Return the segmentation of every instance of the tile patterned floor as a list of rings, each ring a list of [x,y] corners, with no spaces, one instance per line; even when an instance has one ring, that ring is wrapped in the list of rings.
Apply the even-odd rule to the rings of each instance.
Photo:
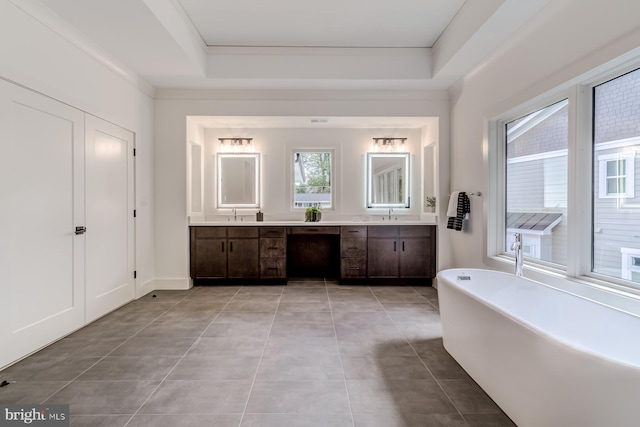
[[[299,426],[304,427],[327,426],[389,427],[400,426],[515,426],[442,347],[436,288],[427,287],[339,286],[332,281],[293,280],[286,286],[239,286],[197,287],[187,291],[155,291],[125,306],[0,373],[0,381],[6,379],[12,383],[0,389],[0,403],[70,403],[71,426],[129,427],[158,426]]]

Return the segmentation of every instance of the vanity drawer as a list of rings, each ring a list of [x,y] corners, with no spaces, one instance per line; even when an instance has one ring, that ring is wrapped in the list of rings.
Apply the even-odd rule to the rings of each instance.
[[[195,238],[226,238],[227,234],[226,233],[226,227],[206,226],[200,227],[192,227],[195,233]]]
[[[282,238],[260,238],[260,258],[267,258],[286,257],[286,239]]]
[[[341,278],[362,278],[366,277],[366,258],[342,258],[341,261]]]
[[[420,225],[405,225],[399,227],[399,237],[432,237],[432,232],[436,226]]]
[[[340,247],[341,257],[344,258],[348,257],[352,258],[357,257],[366,257],[366,252],[367,242],[366,238],[348,238],[342,237],[341,240]]]
[[[398,237],[398,226],[386,226],[381,225],[377,226],[368,226],[368,237],[381,238],[394,238]]]
[[[286,278],[286,258],[282,257],[278,258],[261,258],[260,263],[260,278],[265,279]]]
[[[304,234],[311,235],[315,234],[328,235],[335,235],[340,234],[340,227],[334,226],[297,226],[295,227],[288,227],[288,234]]]
[[[258,227],[244,227],[238,226],[240,227],[227,227],[228,238],[256,238],[259,236],[258,231]]]
[[[286,228],[284,227],[260,227],[260,237],[279,238],[284,238],[286,235]]]
[[[365,226],[342,226],[341,229],[341,234],[343,238],[348,237],[366,237],[367,235],[367,227]]]

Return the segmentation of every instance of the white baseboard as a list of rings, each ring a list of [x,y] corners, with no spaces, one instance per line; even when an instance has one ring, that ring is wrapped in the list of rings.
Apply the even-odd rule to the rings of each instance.
[[[154,279],[154,286],[155,290],[187,290],[192,287],[191,278],[167,278],[165,279]]]
[[[154,290],[155,290],[155,282],[153,279],[137,285],[135,297],[137,299],[141,297]]]

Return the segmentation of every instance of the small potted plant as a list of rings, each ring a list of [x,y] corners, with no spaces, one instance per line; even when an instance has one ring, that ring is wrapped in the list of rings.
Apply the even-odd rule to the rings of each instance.
[[[436,202],[436,198],[432,196],[427,196],[425,199],[425,211],[427,212],[431,212],[431,213],[435,212]]]
[[[305,214],[305,222],[316,222],[320,221],[321,217],[321,208],[320,206],[316,206],[314,207],[310,207],[306,209]]]

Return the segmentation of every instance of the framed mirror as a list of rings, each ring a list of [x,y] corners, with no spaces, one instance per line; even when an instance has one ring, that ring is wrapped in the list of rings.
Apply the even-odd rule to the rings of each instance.
[[[258,153],[217,153],[217,208],[260,208],[260,190],[259,186],[260,180],[260,159]]]
[[[409,183],[409,163],[410,153],[367,153],[367,208],[410,208]]]

